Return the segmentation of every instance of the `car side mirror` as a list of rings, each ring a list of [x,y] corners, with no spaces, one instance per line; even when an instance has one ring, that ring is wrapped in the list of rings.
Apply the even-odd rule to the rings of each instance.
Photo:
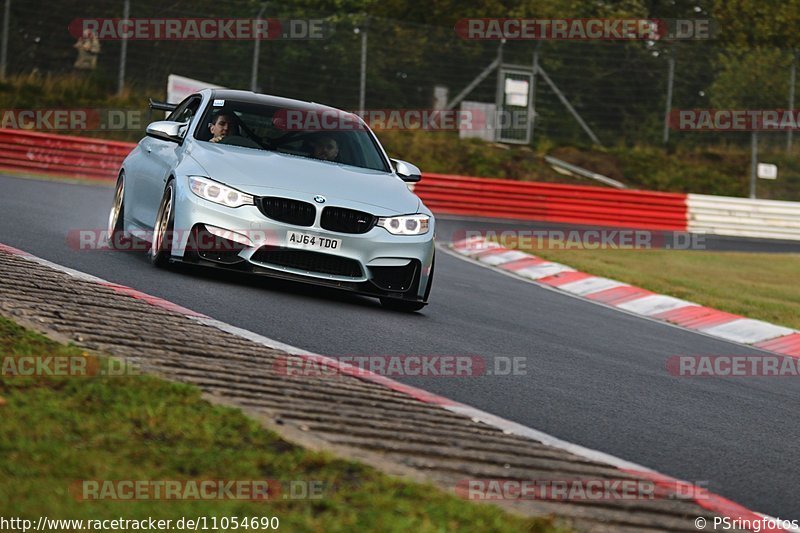
[[[419,182],[421,179],[421,172],[419,168],[405,161],[394,159],[390,159],[394,166],[396,174],[405,182]]]
[[[157,121],[148,125],[146,129],[146,135],[162,140],[179,143],[183,140],[183,130],[186,126],[185,123],[170,121]]]

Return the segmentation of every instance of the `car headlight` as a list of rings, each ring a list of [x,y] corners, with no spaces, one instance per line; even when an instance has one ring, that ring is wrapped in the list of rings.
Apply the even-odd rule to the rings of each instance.
[[[409,215],[393,217],[382,217],[378,219],[377,226],[382,227],[391,233],[397,235],[419,235],[428,233],[430,216],[422,214],[416,214],[414,215]]]
[[[246,205],[254,205],[254,200],[252,195],[244,193],[215,181],[204,177],[196,176],[189,176],[188,178],[190,187],[193,193],[198,196],[209,201],[234,208]]]

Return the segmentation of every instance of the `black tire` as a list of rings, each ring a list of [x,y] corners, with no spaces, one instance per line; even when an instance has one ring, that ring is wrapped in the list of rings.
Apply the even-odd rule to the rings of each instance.
[[[149,252],[149,256],[151,263],[157,267],[164,267],[168,265],[171,257],[172,241],[174,229],[174,209],[175,195],[174,180],[170,179],[165,188],[155,221],[151,245]]]
[[[108,226],[109,240],[109,247],[118,250],[123,249],[129,240],[124,231],[124,198],[125,186],[124,173],[120,173],[115,189],[115,195],[111,210],[109,214]]]

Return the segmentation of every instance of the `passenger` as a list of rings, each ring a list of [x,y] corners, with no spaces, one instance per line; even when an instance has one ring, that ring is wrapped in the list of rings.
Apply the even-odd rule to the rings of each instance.
[[[324,135],[315,138],[311,141],[312,149],[312,157],[323,160],[330,161],[336,161],[339,153],[339,149],[337,141],[330,136]]]

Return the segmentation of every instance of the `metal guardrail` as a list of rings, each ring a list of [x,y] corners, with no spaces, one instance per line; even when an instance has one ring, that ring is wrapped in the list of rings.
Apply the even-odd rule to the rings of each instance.
[[[58,135],[7,129],[0,129],[0,168],[27,173],[107,180],[115,180],[122,160],[136,145],[132,143],[84,138],[65,135]]]
[[[474,216],[546,221],[564,223],[660,230],[685,231],[687,218],[686,194],[613,189],[589,186],[566,185],[498,179],[479,178],[426,173],[414,190],[434,212]]]
[[[784,201],[751,199],[693,194],[687,196],[688,214],[688,228],[690,232],[729,236],[794,240],[800,240],[800,203]]]
[[[681,231],[743,237],[800,240],[800,203],[703,195],[654,192],[471,177],[426,173],[413,190],[436,213],[631,228]],[[111,141],[6,129],[0,129],[0,168],[20,172],[113,181],[125,156],[135,147],[134,143]],[[584,170],[566,163],[564,168]]]
[[[554,169],[562,173],[566,173],[569,175],[576,175],[592,179],[619,189],[627,189],[626,185],[618,181],[598,173],[590,171],[551,156],[545,156],[544,158],[547,163],[554,167]]]
[[[425,174],[422,182],[417,184],[414,190],[434,212],[503,218],[537,220],[579,224],[666,230],[686,230],[686,195],[641,191],[623,191],[598,187],[562,185],[520,181],[430,174]],[[136,144],[14,130],[0,129],[0,168],[37,174],[47,174],[114,181],[122,161]]]

